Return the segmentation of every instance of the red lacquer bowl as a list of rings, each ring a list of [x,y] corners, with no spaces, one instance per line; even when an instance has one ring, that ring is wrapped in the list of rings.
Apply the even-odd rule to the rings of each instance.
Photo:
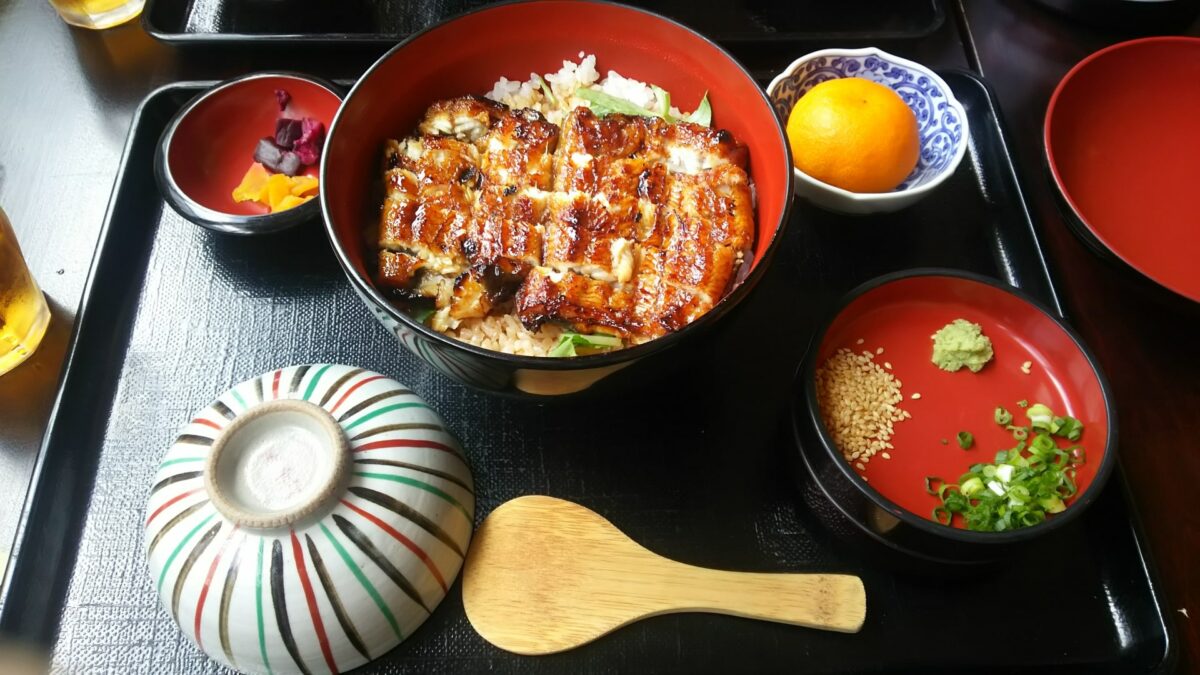
[[[1077,227],[1085,241],[1110,252],[1138,272],[1179,295],[1200,303],[1200,204],[1195,193],[1200,180],[1200,38],[1156,37],[1119,43],[1088,56],[1065,75],[1051,97],[1044,124],[1044,139],[1049,169],[1062,196],[1078,220]]]
[[[163,196],[174,209],[193,222],[215,230],[240,234],[257,234],[279,230],[316,217],[319,211],[317,199],[273,214],[258,202],[236,202],[231,195],[253,162],[254,148],[261,138],[273,136],[277,119],[281,114],[274,91],[286,90],[292,97],[285,114],[293,118],[311,117],[322,121],[328,129],[341,103],[341,97],[334,85],[309,76],[287,73],[271,72],[246,75],[226,81],[198,96],[181,110],[164,131],[156,153],[155,172]],[[319,167],[311,166],[304,173],[315,176]]]
[[[321,195],[328,234],[348,278],[379,321],[432,366],[456,378],[485,389],[543,395],[574,393],[640,359],[665,350],[717,321],[746,297],[761,277],[780,238],[790,208],[792,179],[790,153],[782,128],[765,95],[750,75],[723,49],[684,26],[650,12],[610,3],[541,0],[497,5],[466,14],[411,37],[381,58],[356,84],[336,118],[326,146],[321,175]],[[612,71],[661,86],[672,94],[672,103],[682,110],[693,109],[707,91],[713,110],[713,127],[726,129],[749,147],[750,172],[757,194],[757,234],[753,265],[748,275],[710,312],[678,332],[638,346],[609,353],[570,358],[514,356],[452,340],[414,320],[387,300],[370,279],[368,258],[374,254],[363,232],[377,220],[380,206],[379,167],[385,140],[409,134],[427,107],[438,99],[486,93],[501,76],[516,80],[558,70],[564,59],[578,61],[580,52],[596,55],[599,72]]]
[[[877,279],[852,292],[837,315],[817,340],[804,369],[807,417],[816,428],[821,448],[806,448],[806,462],[827,468],[825,482],[832,495],[848,495],[844,500],[870,502],[892,517],[883,521],[954,543],[1011,543],[1029,539],[1070,522],[1097,497],[1115,462],[1115,419],[1107,385],[1092,355],[1070,329],[1037,302],[992,279],[951,270],[916,270]],[[1067,509],[1034,526],[1001,533],[965,531],[956,517],[954,529],[932,521],[931,512],[941,501],[925,492],[924,478],[935,475],[953,483],[975,463],[992,463],[996,452],[1016,445],[1011,433],[993,422],[994,408],[1002,406],[1014,415],[1014,424],[1028,425],[1024,410],[1016,404],[1020,400],[1048,405],[1056,414],[1077,417],[1086,427],[1080,442],[1086,451],[1086,461],[1078,467],[1076,496],[1068,502]],[[889,460],[877,454],[860,470],[845,461],[820,416],[815,387],[815,370],[840,348],[876,352],[875,363],[889,363],[905,397],[900,405],[912,418],[896,423]],[[958,317],[979,324],[993,344],[994,358],[979,373],[942,371],[931,362],[932,334]],[[965,451],[954,440],[959,431],[971,431],[976,443]],[[896,536],[895,531],[864,520],[862,526],[885,538]],[[1029,375],[1021,369],[1026,361],[1031,363]]]

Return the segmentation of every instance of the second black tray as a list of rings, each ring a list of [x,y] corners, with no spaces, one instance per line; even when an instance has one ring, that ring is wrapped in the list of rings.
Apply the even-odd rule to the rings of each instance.
[[[339,44],[389,45],[454,15],[490,4],[489,0],[341,0],[334,2],[311,0],[147,0],[142,23],[149,34],[163,41],[179,45],[232,43]],[[780,1],[776,0],[723,0],[719,2],[695,2],[691,0],[626,0],[630,4],[654,11],[682,22],[717,41],[727,43],[846,38],[861,40],[922,37],[935,31],[945,19],[942,0],[859,0],[851,5],[823,0]]]
[[[794,369],[820,319],[843,292],[872,276],[914,266],[955,266],[1000,278],[1056,307],[1055,294],[1012,167],[991,96],[982,82],[961,72],[944,75],[968,113],[972,135],[968,157],[936,194],[903,213],[878,218],[845,218],[798,203],[784,242],[764,279],[734,318],[701,347],[712,356],[670,381],[649,382],[619,400],[543,405],[492,397],[450,381],[408,354],[373,320],[344,279],[319,226],[263,238],[228,237],[193,226],[163,205],[150,174],[155,142],[170,118],[202,85],[171,86],[150,96],[136,118],[80,313],[76,335],[0,603],[0,632],[51,649],[56,672],[213,673],[220,669],[188,641],[159,603],[142,554],[142,529],[147,492],[158,462],[182,422],[230,384],[283,364],[343,362],[391,374],[428,399],[462,440],[475,469],[478,519],[515,496],[538,492],[581,502],[659,554],[694,564],[737,570],[849,572],[863,577],[869,602],[863,632],[849,636],[716,615],[665,615],[634,624],[581,649],[543,658],[517,657],[487,644],[469,627],[457,588],[412,637],[363,672],[922,672],[1007,671],[1022,668],[1084,673],[1148,672],[1170,667],[1172,644],[1157,591],[1119,475],[1083,518],[998,569],[963,579],[909,577],[832,539],[805,508],[793,467],[796,450],[784,425]]]

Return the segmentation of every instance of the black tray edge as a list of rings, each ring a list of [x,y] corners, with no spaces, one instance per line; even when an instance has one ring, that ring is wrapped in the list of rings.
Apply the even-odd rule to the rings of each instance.
[[[1173,673],[1177,671],[1180,658],[1178,643],[1174,622],[1168,620],[1166,612],[1167,603],[1155,560],[1152,552],[1147,545],[1139,508],[1134,500],[1130,484],[1124,470],[1121,456],[1118,452],[1117,463],[1113,477],[1118,480],[1123,497],[1130,514],[1130,523],[1137,552],[1142,564],[1153,601],[1156,607],[1161,627],[1166,640],[1165,650],[1160,661],[1151,672],[1160,673]]]
[[[278,47],[322,47],[345,46],[388,48],[406,39],[410,34],[354,33],[289,33],[267,34],[231,33],[198,33],[180,32],[154,24],[151,19],[159,0],[146,0],[140,20],[143,29],[155,39],[176,47],[223,46],[248,45]],[[947,19],[946,1],[931,0],[935,8],[933,20],[916,31],[836,32],[813,34],[730,36],[712,39],[721,44],[738,46],[764,43],[773,45],[795,43],[818,39],[889,40],[925,38],[939,30]],[[447,16],[443,21],[457,17],[457,15]]]
[[[1150,591],[1166,641],[1165,650],[1159,662],[1150,672],[1164,673],[1174,672],[1180,658],[1175,627],[1165,614],[1166,603],[1156,564],[1152,554],[1147,545],[1139,511],[1124,470],[1119,453],[1113,478],[1118,481],[1125,504],[1130,514],[1129,523]],[[1071,320],[1060,300],[1057,289],[1058,282],[1039,234],[1023,188],[1023,177],[1012,153],[1007,124],[998,105],[994,90],[981,74],[966,70],[956,71],[978,82],[985,90],[989,111],[995,122],[1006,152],[1006,162],[1012,175],[1022,211],[1038,250],[1041,265],[1049,282],[1050,306],[1070,324]]]
[[[995,124],[1005,151],[1005,162],[1012,177],[1023,219],[1028,226],[1030,234],[1037,248],[1039,266],[1046,277],[1048,297],[1044,299],[1053,311],[1070,323],[1070,318],[1063,306],[1057,290],[1058,282],[1057,276],[1050,265],[1028,202],[1023,186],[1023,179],[1014,160],[1007,125],[999,108],[994,90],[981,74],[963,69],[952,69],[945,72],[956,72],[966,76],[978,83],[983,88],[988,106],[988,112]]]
[[[59,428],[60,417],[64,416],[64,401],[69,388],[88,384],[75,369],[82,345],[104,320],[108,308],[95,306],[92,299],[98,294],[97,277],[103,263],[101,256],[114,227],[113,223],[130,169],[129,160],[138,144],[156,142],[157,138],[145,138],[142,122],[147,112],[162,98],[178,91],[215,86],[216,81],[187,81],[164,85],[149,93],[138,106],[131,120],[127,137],[76,315],[76,319],[60,374],[57,391],[27,490],[0,592],[0,635],[49,648],[58,629],[59,617],[54,611],[69,582],[54,573],[78,553],[67,545],[81,518],[86,517],[86,503],[66,512],[54,499],[56,492],[78,473],[68,452],[71,442]],[[28,530],[29,522],[51,522],[49,527],[38,530],[36,543]],[[32,548],[36,546],[43,552],[35,562]],[[20,589],[39,589],[32,596]],[[95,476],[85,478],[89,487]]]

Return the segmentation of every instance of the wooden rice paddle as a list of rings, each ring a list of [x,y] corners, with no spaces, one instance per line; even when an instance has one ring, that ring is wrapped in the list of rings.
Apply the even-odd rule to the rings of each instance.
[[[524,496],[501,505],[487,517],[474,536],[464,568],[463,595],[467,617],[482,637],[504,650],[527,655],[549,654],[577,647],[642,618],[675,612],[711,612],[844,632],[858,632],[865,618],[865,593],[861,579],[852,575],[731,572],[701,568],[668,560],[638,545],[598,514],[574,503],[546,496]]]

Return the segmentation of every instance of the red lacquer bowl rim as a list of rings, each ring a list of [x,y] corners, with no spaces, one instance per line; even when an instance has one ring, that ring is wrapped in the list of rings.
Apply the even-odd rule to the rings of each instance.
[[[208,101],[247,81],[276,78],[300,81],[313,85],[325,91],[339,101],[339,109],[344,100],[339,87],[324,79],[299,72],[271,70],[254,72],[224,80],[199,94],[185,104],[174,116],[163,131],[156,148],[154,171],[163,198],[181,215],[192,222],[212,230],[230,234],[249,235],[273,233],[317,217],[317,205],[314,199],[292,208],[272,213],[254,214],[241,214],[225,212],[205,206],[194,199],[178,184],[170,168],[169,153],[177,130],[189,114]]]
[[[1067,189],[1056,162],[1051,139],[1051,127],[1059,99],[1073,79],[1092,63],[1110,53],[1149,44],[1182,43],[1200,47],[1200,37],[1178,36],[1154,36],[1125,41],[1108,46],[1090,54],[1081,60],[1064,75],[1055,88],[1049,100],[1043,124],[1043,150],[1050,174],[1058,192],[1070,208],[1075,217],[1101,245],[1125,264],[1156,284],[1176,294],[1195,302],[1200,302],[1200,291],[1181,288],[1163,281],[1151,270],[1130,260],[1091,224]]]
[[[1116,462],[1117,425],[1115,408],[1110,387],[1094,356],[1076,332],[1044,304],[1018,289],[993,278],[961,270],[946,268],[917,268],[884,275],[863,283],[843,296],[820,329],[813,337],[798,374],[802,378],[808,422],[815,428],[823,452],[831,457],[833,466],[861,493],[885,511],[911,526],[930,534],[963,543],[1004,545],[1028,540],[1062,528],[1075,519],[1098,497],[1107,482]],[[1043,314],[1062,330],[1074,344],[1090,367],[1099,387],[1107,420],[1105,446],[1096,473],[1091,482],[1064,511],[1036,525],[1005,532],[978,532],[942,525],[919,515],[897,504],[872,487],[844,459],[823,422],[817,401],[815,382],[817,354],[828,332],[838,318],[855,300],[869,292],[888,284],[922,277],[962,280],[983,284],[1010,295]]]
[[[774,112],[767,94],[744,66],[720,45],[680,22],[651,11],[605,0],[576,0],[581,3],[610,6],[674,25],[707,44],[739,70],[758,93],[760,102],[775,123],[778,144],[783,153],[784,194],[779,220],[769,244],[748,275],[710,310],[684,328],[642,344],[610,352],[565,358],[516,355],[488,349],[454,339],[412,319],[408,314],[397,308],[358,272],[342,244],[327,200],[325,175],[328,170],[328,153],[323,155],[320,168],[321,204],[327,234],[343,271],[363,298],[387,312],[389,317],[428,340],[486,359],[497,360],[519,368],[542,370],[570,370],[600,368],[638,360],[673,346],[679,341],[712,325],[744,299],[763,276],[781,241],[791,214],[794,179],[790,149],[782,124]],[[563,4],[560,0],[515,0],[493,4],[460,14],[411,35],[386,52],[360,77],[345,98],[330,127],[327,144],[340,132],[342,117],[354,101],[357,92],[385,62],[412,42],[431,32],[442,29],[464,17],[518,5]]]

